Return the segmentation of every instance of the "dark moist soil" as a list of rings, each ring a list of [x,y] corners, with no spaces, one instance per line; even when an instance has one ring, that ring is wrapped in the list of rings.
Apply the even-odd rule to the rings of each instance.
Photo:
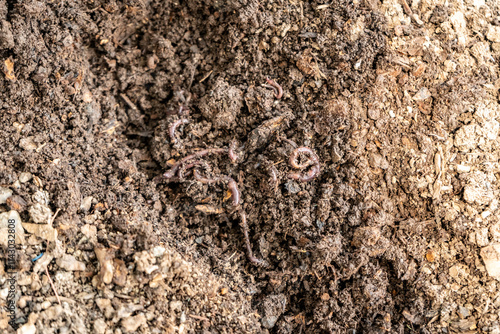
[[[18,255],[18,325],[35,326],[39,333],[71,332],[212,333],[400,333],[466,332],[494,326],[496,319],[483,312],[485,300],[470,293],[454,297],[450,267],[457,261],[479,277],[474,284],[491,282],[478,257],[480,244],[469,240],[475,217],[465,205],[480,214],[489,202],[462,201],[463,188],[475,180],[447,171],[452,162],[464,161],[466,154],[453,146],[453,136],[463,125],[475,123],[474,106],[479,99],[497,104],[496,90],[498,52],[485,62],[474,61],[473,41],[488,44],[485,25],[475,30],[475,16],[468,15],[466,28],[478,34],[469,44],[461,45],[459,26],[450,15],[461,10],[453,5],[426,7],[408,2],[421,25],[396,2],[382,5],[379,1],[161,1],[0,1],[0,135],[0,184],[15,194],[0,211],[18,210],[24,223],[35,219],[29,208],[40,202],[36,194],[46,194],[51,213],[60,210],[53,224],[58,232],[58,243],[28,233]],[[307,183],[290,179],[290,173],[307,173],[312,167],[297,171],[288,162],[295,145],[310,147],[320,159],[320,175]],[[232,162],[226,153],[202,156],[195,167],[181,166],[182,176],[166,179],[161,177],[177,160],[204,148],[228,148],[234,142],[238,161]],[[201,183],[192,176],[194,170],[209,178],[228,176],[237,181],[242,202],[234,208],[227,182]],[[46,263],[63,303],[59,306],[44,270],[33,268],[32,258],[44,251],[55,256]],[[242,211],[247,214],[251,249],[266,265],[256,266],[248,260],[240,223]],[[85,270],[68,269],[59,259],[67,253],[85,265]],[[273,90],[264,86],[268,77],[283,86],[283,98],[277,99]],[[483,22],[494,27],[499,13],[493,6]],[[180,118],[184,120],[172,139],[169,134],[171,125]],[[408,23],[396,25],[387,18],[399,15]],[[451,215],[452,202],[463,207]],[[441,52],[435,52],[432,45],[440,44]],[[464,64],[461,54],[473,60]],[[307,163],[306,154],[298,162]]]

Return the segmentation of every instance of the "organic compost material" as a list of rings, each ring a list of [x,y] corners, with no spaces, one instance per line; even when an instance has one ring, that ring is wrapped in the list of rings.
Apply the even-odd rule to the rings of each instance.
[[[1,332],[36,333],[500,333],[500,311],[499,120],[500,4],[494,1],[394,0],[305,1],[297,0],[248,0],[0,1],[0,249],[0,328]],[[15,220],[16,256],[8,252],[9,221]],[[15,275],[15,317],[9,312],[11,275]]]

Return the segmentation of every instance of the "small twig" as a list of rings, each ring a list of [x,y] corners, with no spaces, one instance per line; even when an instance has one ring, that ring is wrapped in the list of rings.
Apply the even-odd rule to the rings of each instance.
[[[46,274],[48,278],[52,288],[54,292],[59,304],[62,305],[59,296],[55,287],[49,273],[47,265],[45,268]]]
[[[137,110],[137,108],[135,104],[128,98],[128,96],[123,93],[120,94],[120,95],[130,108],[134,110]]]
[[[416,14],[414,14],[409,6],[406,1],[407,0],[400,0],[401,3],[407,15],[408,15],[414,20],[417,25],[422,26],[423,24],[423,23]]]
[[[198,82],[201,83],[204,81],[212,74],[213,70],[211,70]]]
[[[233,253],[226,261],[229,262],[234,256],[235,255],[238,253],[236,251],[234,252]]]
[[[50,276],[47,265],[46,267],[45,265],[45,271],[50,283],[53,290],[57,299],[58,302],[61,306],[61,301],[56,289]],[[51,226],[59,212],[60,212],[60,208],[58,208],[55,213],[53,217],[49,217],[48,222],[49,226]],[[47,253],[49,247],[50,241],[47,241],[46,250]]]
[[[411,16],[413,13],[411,9],[407,3],[406,0],[400,0],[401,3],[405,12],[406,12],[406,14]]]

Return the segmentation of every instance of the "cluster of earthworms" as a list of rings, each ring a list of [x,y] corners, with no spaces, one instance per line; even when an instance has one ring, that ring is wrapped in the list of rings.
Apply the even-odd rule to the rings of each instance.
[[[211,154],[223,154],[227,153],[231,163],[235,163],[240,159],[236,152],[237,148],[237,141],[232,141],[228,148],[212,148],[202,149],[183,158],[174,163],[169,170],[161,176],[165,179],[173,181],[183,181],[188,176],[192,175],[195,180],[203,184],[207,184],[225,182],[231,194],[232,205],[238,212],[240,216],[240,223],[244,237],[248,258],[251,263],[258,265],[265,265],[264,261],[255,257],[252,250],[249,235],[246,214],[240,206],[240,202],[241,194],[239,190],[237,182],[231,177],[226,175],[213,177],[203,176],[200,170],[200,166],[209,169],[209,164],[199,159]],[[304,173],[295,172],[288,174],[288,178],[302,182],[309,182],[318,176],[320,172],[320,164],[319,159],[315,152],[308,147],[298,147],[292,140],[284,139],[294,147],[289,158],[289,163],[293,168],[303,170],[309,167],[308,171]],[[184,119],[179,119],[171,124],[169,128],[169,135],[173,144],[177,143],[176,131],[179,126],[184,124],[188,124],[190,120]],[[262,86],[273,89],[276,98],[279,99],[283,96],[283,90],[281,86],[271,79],[266,78],[267,84]],[[278,171],[273,164],[269,169],[269,173],[276,189],[278,185]],[[252,131],[258,133],[272,133],[259,127],[260,131]],[[301,155],[306,156],[307,160],[303,162],[298,162]],[[276,122],[267,122],[269,127],[276,127]],[[182,105],[178,114],[182,114],[183,109]]]
[[[241,227],[244,235],[248,258],[253,264],[260,265],[265,265],[264,261],[257,258],[253,255],[253,253],[250,242],[246,217],[246,213],[239,207],[241,195],[237,183],[232,177],[225,175],[211,178],[201,175],[201,172],[196,168],[204,164],[199,160],[195,160],[210,154],[217,154],[228,153],[231,161],[235,162],[237,158],[235,151],[236,144],[233,142],[228,149],[220,148],[211,148],[198,151],[183,158],[176,162],[168,171],[163,174],[163,178],[168,179],[172,179],[176,177],[180,180],[184,179],[188,174],[188,170],[193,169],[192,174],[195,180],[201,183],[206,184],[221,182],[227,182],[229,191],[231,192],[232,206],[239,211],[241,222]]]

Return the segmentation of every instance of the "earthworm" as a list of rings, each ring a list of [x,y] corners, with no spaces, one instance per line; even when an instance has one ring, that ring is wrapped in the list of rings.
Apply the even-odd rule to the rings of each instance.
[[[169,134],[172,142],[175,143],[177,140],[175,134],[175,132],[178,126],[182,124],[188,124],[190,120],[186,119],[179,119],[171,124],[169,128]]]
[[[233,206],[237,206],[239,204],[240,200],[240,193],[238,188],[237,183],[234,179],[228,176],[224,176],[224,179],[228,181],[228,188],[231,192],[232,201]]]
[[[272,181],[274,184],[273,188],[275,192],[278,188],[279,183],[278,180],[278,172],[275,166],[273,165],[271,165],[268,170],[270,176]]]
[[[279,140],[283,140],[287,142],[289,144],[294,148],[297,148],[298,146],[294,141],[283,137],[278,137]]]
[[[237,183],[234,179],[228,176],[225,176],[213,178],[202,177],[198,170],[194,169],[193,174],[196,180],[202,183],[206,184],[218,182],[224,180],[228,182],[228,189],[229,189],[231,193],[232,203],[233,206],[238,206],[240,202],[240,192],[238,188]]]
[[[267,88],[269,88],[273,90],[276,98],[280,100],[283,95],[283,90],[281,86],[278,83],[271,79],[267,77],[266,80],[267,84],[262,85]]]
[[[189,115],[189,109],[184,106],[181,105],[179,108],[178,114],[181,115],[187,115],[185,116]]]
[[[203,162],[198,160],[191,163],[185,165],[180,168],[178,172],[178,175],[180,179],[184,179],[186,175],[187,176],[190,174],[186,174],[185,176],[184,172],[196,166],[204,165],[207,166],[207,164],[203,164]]]
[[[180,101],[181,102],[184,104],[185,104],[189,103],[191,96],[189,93],[187,99],[184,95],[184,90],[180,90],[176,92],[175,93],[175,94]]]
[[[290,165],[295,168],[298,169],[302,169],[312,164],[319,163],[318,157],[316,155],[310,148],[306,147],[298,147],[293,150],[290,156],[289,161]],[[300,164],[297,163],[297,159],[300,153],[309,153],[310,157],[310,158],[306,163]]]
[[[234,141],[230,144],[228,151],[228,154],[231,161],[234,163],[238,160],[238,156],[235,152],[236,147],[238,142]]]
[[[289,178],[303,182],[307,182],[317,177],[320,171],[320,167],[319,163],[317,164],[312,166],[312,168],[305,174],[295,173],[291,173],[289,174]]]
[[[265,265],[264,261],[255,257],[252,250],[249,237],[248,226],[245,213],[242,209],[240,213],[241,219],[241,224],[242,231],[244,235],[245,243],[247,250],[247,256],[250,262],[251,262],[256,265]]]
[[[214,183],[220,181],[220,179],[219,178],[213,179],[208,178],[201,175],[199,171],[196,169],[192,171],[195,179],[200,182],[204,184]]]
[[[216,154],[220,154],[228,151],[226,150],[228,149],[218,148],[208,148],[210,149],[205,149],[194,153],[185,157],[174,164],[168,171],[163,174],[163,177],[169,179],[175,176],[181,165],[190,160],[197,158],[199,158],[212,153]]]
[[[292,179],[297,180],[303,182],[307,182],[317,177],[320,172],[320,166],[319,159],[315,153],[311,149],[307,147],[299,147],[294,150],[290,156],[289,162],[291,166],[298,169],[302,169],[312,165],[311,169],[305,174],[295,173],[290,173],[288,177]],[[297,163],[297,159],[300,153],[308,153],[310,157],[306,163],[301,164]]]

